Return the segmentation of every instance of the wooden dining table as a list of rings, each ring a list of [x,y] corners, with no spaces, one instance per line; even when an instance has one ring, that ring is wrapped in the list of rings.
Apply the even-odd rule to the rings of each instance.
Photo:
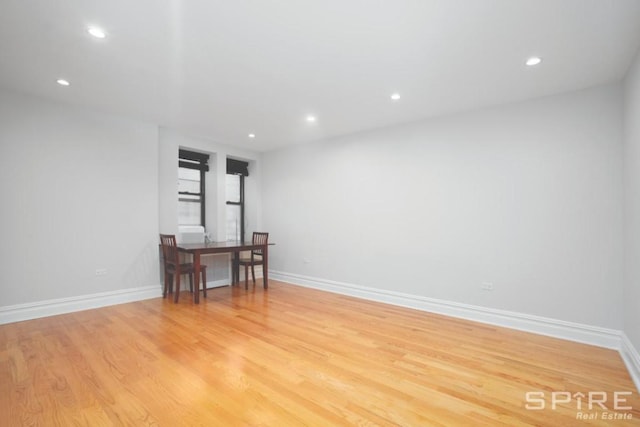
[[[180,243],[176,246],[180,252],[192,254],[193,258],[194,271],[200,271],[201,260],[200,257],[204,254],[210,254],[231,253],[234,257],[231,282],[232,284],[239,280],[239,267],[237,261],[239,258],[239,253],[243,251],[262,249],[263,259],[263,268],[264,288],[268,289],[268,246],[273,243],[263,244],[255,244],[251,242],[233,241],[224,241],[222,242],[184,243]],[[199,290],[200,275],[194,273],[194,289]],[[199,291],[194,292],[194,303],[199,304]]]

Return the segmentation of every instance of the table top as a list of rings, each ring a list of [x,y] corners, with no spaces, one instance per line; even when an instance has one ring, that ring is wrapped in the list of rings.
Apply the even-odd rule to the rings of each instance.
[[[189,252],[195,251],[206,252],[213,252],[220,251],[220,252],[236,250],[245,250],[263,247],[265,245],[255,244],[250,241],[245,242],[239,241],[223,241],[221,242],[212,242],[190,243],[181,243],[177,244],[178,250]],[[268,243],[268,245],[275,245],[272,243]]]

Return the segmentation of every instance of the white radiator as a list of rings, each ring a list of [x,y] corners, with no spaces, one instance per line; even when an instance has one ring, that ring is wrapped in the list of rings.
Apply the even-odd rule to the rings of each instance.
[[[176,239],[178,243],[204,243],[204,227],[200,226],[179,226],[178,233]]]

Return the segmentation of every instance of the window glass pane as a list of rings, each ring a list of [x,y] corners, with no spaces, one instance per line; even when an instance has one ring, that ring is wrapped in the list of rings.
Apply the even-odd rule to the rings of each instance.
[[[240,203],[240,175],[234,175],[226,174],[226,201],[231,202],[235,202]]]
[[[178,184],[178,192],[183,192],[200,193],[200,171],[191,169],[183,168],[179,168],[178,175],[179,179]]]
[[[201,218],[201,195],[190,195],[180,194],[178,197],[178,225],[202,225]],[[200,193],[200,171],[186,168],[178,168],[178,192]]]
[[[200,210],[200,203],[191,201],[183,201],[182,196],[178,203],[178,225],[201,225],[200,218],[201,211]]]
[[[239,205],[226,205],[227,237],[228,240],[241,240],[241,209]]]
[[[199,181],[200,179],[200,171],[198,170],[180,167],[178,172],[180,173],[178,175],[180,179],[194,180]]]

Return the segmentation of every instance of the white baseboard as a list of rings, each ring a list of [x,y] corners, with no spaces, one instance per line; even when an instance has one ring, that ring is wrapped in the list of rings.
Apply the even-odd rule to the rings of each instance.
[[[620,354],[638,391],[640,392],[640,354],[628,338],[625,333],[621,331],[549,318],[443,300],[350,284],[283,272],[269,270],[270,278],[292,284],[399,306],[411,308],[494,325],[583,343],[617,350]]]
[[[292,284],[399,306],[411,308],[494,325],[612,349],[619,351],[622,358],[638,391],[640,392],[640,354],[628,338],[625,333],[621,331],[549,318],[443,300],[350,284],[283,272],[269,270],[270,278]]]
[[[124,303],[160,297],[162,297],[162,288],[159,284],[148,286],[112,291],[80,296],[42,301],[31,303],[0,307],[0,324],[4,324],[79,311]]]
[[[579,342],[617,350],[621,350],[621,331],[538,316],[472,305],[379,289],[277,271],[269,271],[270,278],[292,284],[371,300],[469,320]]]
[[[627,367],[631,377],[635,385],[640,393],[640,354],[629,339],[625,333],[622,333],[621,338],[621,345],[620,352],[621,356]]]
[[[271,279],[311,288],[450,316],[559,338],[618,350],[637,388],[640,392],[640,354],[625,334],[620,331],[526,314],[501,310],[379,289],[276,271],[269,271]],[[100,293],[95,294],[0,307],[0,324],[4,324],[136,301],[161,297],[163,288],[159,285],[141,287]],[[228,286],[228,280],[207,281],[207,288]]]
[[[154,298],[162,297],[162,285],[157,285],[148,286],[81,296],[57,299],[0,307],[0,324],[4,324],[56,315],[136,301]],[[207,281],[207,288],[229,286],[229,279],[221,279],[223,280]],[[184,290],[188,289],[188,282],[182,281],[180,286]]]

